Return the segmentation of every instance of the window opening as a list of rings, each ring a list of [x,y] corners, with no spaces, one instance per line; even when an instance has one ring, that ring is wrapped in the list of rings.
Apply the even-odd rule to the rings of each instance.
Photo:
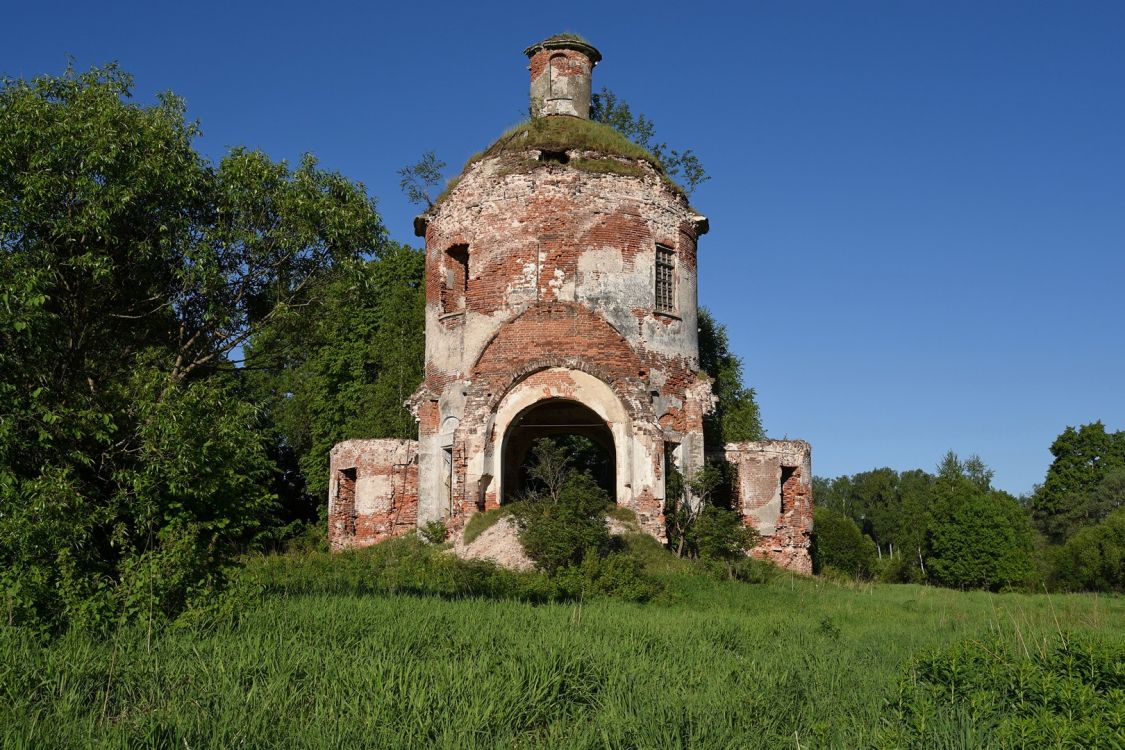
[[[786,485],[792,478],[796,471],[796,467],[781,466],[779,498],[780,496],[779,509],[779,513],[785,513],[788,509],[786,506],[787,497],[786,496]]]
[[[453,516],[453,450],[451,445],[443,448],[442,454],[443,460],[443,492],[448,514]]]
[[[337,485],[337,512],[344,516],[344,535],[354,536],[356,532],[355,524],[356,518],[356,508],[355,504],[356,496],[357,472],[356,468],[339,469]]]
[[[655,309],[664,312],[671,312],[675,310],[675,256],[674,251],[669,248],[658,245],[656,251],[655,298]]]
[[[467,245],[454,245],[446,251],[445,265],[441,296],[442,309],[443,313],[452,313],[464,311],[465,306],[469,273]]]

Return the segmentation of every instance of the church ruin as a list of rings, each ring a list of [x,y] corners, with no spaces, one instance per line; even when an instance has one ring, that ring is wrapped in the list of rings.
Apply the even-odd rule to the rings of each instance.
[[[370,545],[436,520],[457,534],[472,514],[498,507],[518,496],[530,447],[540,436],[580,435],[604,456],[603,479],[618,504],[634,511],[642,529],[660,540],[667,538],[663,516],[667,471],[673,465],[688,478],[709,459],[728,460],[738,472],[733,506],[761,536],[754,554],[796,571],[812,572],[808,549],[812,518],[810,446],[805,442],[770,440],[727,444],[708,454],[703,437],[703,418],[714,406],[709,377],[699,369],[697,316],[697,243],[709,226],[651,157],[607,126],[589,121],[592,70],[602,57],[594,47],[573,37],[554,37],[529,47],[532,120],[512,130],[470,163],[433,206],[415,220],[415,231],[426,243],[426,377],[409,403],[419,425],[419,440],[350,440],[334,447],[330,460],[329,538],[334,549]]]

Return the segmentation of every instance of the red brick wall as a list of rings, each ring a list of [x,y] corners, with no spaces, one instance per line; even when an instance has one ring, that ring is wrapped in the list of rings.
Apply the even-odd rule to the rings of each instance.
[[[333,550],[368,546],[395,536],[413,532],[417,525],[418,480],[417,445],[415,441],[398,440],[353,440],[335,445],[331,456],[330,467],[328,536],[330,545]]]

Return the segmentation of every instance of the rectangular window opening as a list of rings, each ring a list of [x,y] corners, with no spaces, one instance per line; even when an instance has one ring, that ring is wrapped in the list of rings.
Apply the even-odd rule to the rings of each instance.
[[[675,312],[675,254],[673,250],[657,244],[656,251],[655,297],[655,310],[662,312]]]
[[[343,532],[347,535],[355,535],[357,468],[348,468],[339,470],[338,474],[336,506],[338,512],[344,516]]]
[[[796,471],[796,467],[781,466],[779,498],[780,496],[780,504],[779,513],[785,513],[788,509],[787,504],[786,485],[793,477]]]
[[[453,245],[445,253],[445,258],[443,280],[441,294],[442,313],[449,313],[462,312],[465,308],[469,274],[469,254],[467,245]]]

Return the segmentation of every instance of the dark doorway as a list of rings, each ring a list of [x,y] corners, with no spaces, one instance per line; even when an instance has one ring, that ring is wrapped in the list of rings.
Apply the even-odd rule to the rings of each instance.
[[[546,438],[565,448],[572,468],[589,473],[612,498],[616,499],[616,454],[611,431],[604,421],[592,410],[577,402],[563,399],[550,399],[539,403],[522,412],[510,425],[505,436],[503,451],[503,503],[513,502],[529,491],[537,489],[528,473],[535,460],[532,448],[537,440]]]

